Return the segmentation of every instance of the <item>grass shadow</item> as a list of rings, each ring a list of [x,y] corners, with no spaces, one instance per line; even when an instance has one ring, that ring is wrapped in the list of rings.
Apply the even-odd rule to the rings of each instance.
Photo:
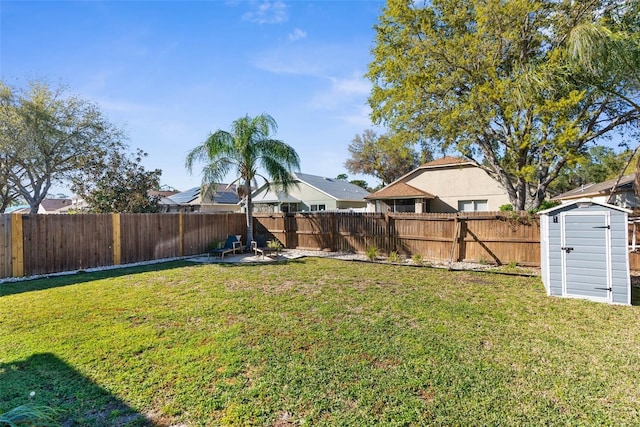
[[[48,277],[28,279],[12,282],[0,283],[0,297],[22,293],[72,285],[108,278],[114,278],[132,274],[136,274],[153,271],[162,271],[192,265],[192,263],[185,261],[169,261],[171,262],[156,263],[132,267],[113,268],[102,270],[89,272],[81,271],[76,273],[57,275],[52,275]]]
[[[19,361],[8,363],[0,363],[0,414],[28,402],[36,406],[48,406],[57,411],[57,422],[66,427],[77,426],[156,426],[153,422],[83,375],[53,354],[49,353],[39,353]],[[35,392],[33,397],[29,398],[30,392]]]

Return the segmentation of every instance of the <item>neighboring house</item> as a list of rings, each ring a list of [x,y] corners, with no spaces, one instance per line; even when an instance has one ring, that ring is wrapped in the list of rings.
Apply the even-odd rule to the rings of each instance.
[[[369,204],[367,211],[384,212],[408,212],[423,213],[428,212],[447,213],[475,211],[498,211],[500,206],[510,203],[507,194],[499,182],[494,179],[474,162],[461,158],[447,156],[424,164],[378,191],[373,193],[366,197]]]
[[[176,202],[169,198],[174,195],[179,193],[179,191],[169,190],[149,190],[147,194],[151,197],[156,197],[158,201],[158,205],[160,206],[160,212],[164,213],[169,212],[179,212],[179,206],[177,202]]]
[[[160,203],[163,207],[163,211],[168,212],[240,212],[239,200],[236,185],[221,184],[217,184],[214,194],[207,190],[205,197],[201,197],[201,187],[195,187],[183,192],[177,193],[166,198],[167,200],[161,199]]]
[[[296,183],[290,188],[288,194],[281,191],[275,191],[266,184],[256,190],[252,194],[253,211],[257,213],[264,212],[297,212],[347,210],[353,210],[364,211],[367,203],[365,197],[370,193],[361,187],[342,180],[295,172],[293,175]]]
[[[77,197],[72,199],[45,199],[40,203],[37,214],[65,214],[77,212],[85,210],[87,206],[86,202],[82,199]]]
[[[552,198],[551,200],[559,201],[563,203],[568,203],[583,198],[590,198],[599,203],[606,203],[624,208],[634,208],[640,206],[640,199],[635,195],[634,188],[634,184],[635,174],[630,174],[622,177],[616,186],[617,177],[613,179],[603,182],[586,184]],[[613,190],[613,195],[610,202],[608,200]]]
[[[40,214],[61,214],[61,209],[66,208],[67,212],[72,203],[72,199],[43,199],[39,206],[37,213]]]

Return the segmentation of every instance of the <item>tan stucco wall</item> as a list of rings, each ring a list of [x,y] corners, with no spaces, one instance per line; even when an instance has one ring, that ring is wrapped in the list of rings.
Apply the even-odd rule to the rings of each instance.
[[[489,211],[497,211],[501,205],[508,204],[509,200],[501,186],[479,167],[469,165],[444,168],[425,169],[418,174],[408,177],[407,184],[437,196],[437,198],[429,202],[429,212],[458,212],[458,202],[464,200],[487,200]]]

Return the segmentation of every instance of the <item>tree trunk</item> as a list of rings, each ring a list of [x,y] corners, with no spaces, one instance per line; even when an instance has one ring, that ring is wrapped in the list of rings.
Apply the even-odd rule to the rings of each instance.
[[[246,206],[246,215],[247,237],[247,248],[254,239],[253,234],[253,221],[252,208],[253,210],[252,202],[250,181],[245,181],[245,189],[247,201]]]

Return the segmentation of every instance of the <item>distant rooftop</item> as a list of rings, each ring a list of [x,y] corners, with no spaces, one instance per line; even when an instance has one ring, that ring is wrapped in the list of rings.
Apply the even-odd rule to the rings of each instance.
[[[293,175],[299,180],[323,192],[337,200],[348,201],[360,201],[370,194],[368,191],[361,187],[343,180],[307,174],[299,172],[295,172]]]

